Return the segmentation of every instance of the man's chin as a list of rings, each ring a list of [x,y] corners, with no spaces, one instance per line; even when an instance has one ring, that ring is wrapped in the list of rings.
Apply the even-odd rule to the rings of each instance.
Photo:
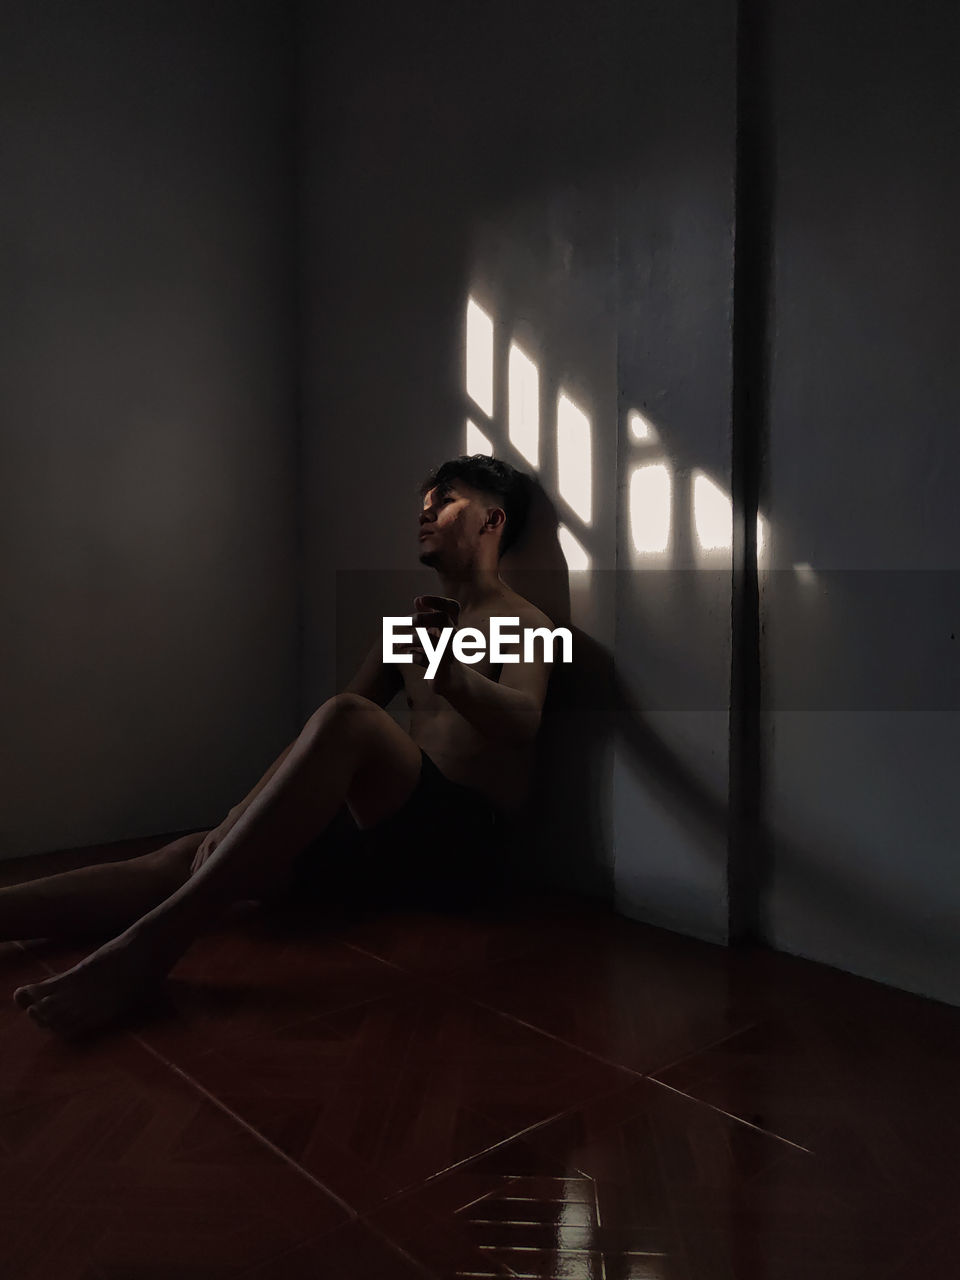
[[[425,566],[433,568],[437,566],[439,562],[439,556],[437,552],[425,549],[420,551],[419,556],[419,562]]]

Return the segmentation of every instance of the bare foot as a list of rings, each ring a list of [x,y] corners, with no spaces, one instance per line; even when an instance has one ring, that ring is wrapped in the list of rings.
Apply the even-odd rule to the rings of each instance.
[[[165,975],[168,966],[160,964],[142,948],[124,941],[114,940],[93,953],[71,969],[46,981],[17,988],[13,999],[39,1025],[65,1036],[81,1035],[107,1024],[148,995]]]

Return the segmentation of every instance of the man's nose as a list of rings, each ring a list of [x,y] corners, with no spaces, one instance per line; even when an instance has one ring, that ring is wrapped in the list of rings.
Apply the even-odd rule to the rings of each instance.
[[[419,522],[421,525],[429,520],[435,520],[436,516],[434,511],[431,509],[425,509],[420,513]]]

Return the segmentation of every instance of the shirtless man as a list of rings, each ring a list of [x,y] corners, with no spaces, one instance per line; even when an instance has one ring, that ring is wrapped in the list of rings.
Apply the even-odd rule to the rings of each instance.
[[[456,661],[449,644],[433,681],[424,679],[427,658],[419,644],[410,645],[413,664],[384,665],[379,640],[346,690],[325,702],[244,800],[215,829],[182,837],[157,851],[125,861],[81,867],[0,890],[0,939],[77,934],[77,922],[102,933],[123,930],[75,967],[47,981],[18,988],[13,998],[40,1025],[69,1036],[84,1033],[114,1019],[160,981],[219,910],[236,900],[269,898],[290,881],[299,858],[346,804],[359,830],[395,834],[435,806],[464,816],[454,837],[488,829],[478,817],[516,809],[522,801],[549,674],[541,651],[534,660],[505,665],[496,680],[487,663],[471,666]],[[488,628],[491,616],[519,617],[519,628],[551,626],[545,615],[506,586],[499,574],[499,557],[520,530],[526,514],[529,480],[503,462],[479,456],[444,463],[424,481],[419,526],[420,561],[438,572],[441,597],[417,597],[413,625]],[[383,708],[405,687],[411,720],[407,734]],[[397,857],[404,857],[403,840],[397,840]]]

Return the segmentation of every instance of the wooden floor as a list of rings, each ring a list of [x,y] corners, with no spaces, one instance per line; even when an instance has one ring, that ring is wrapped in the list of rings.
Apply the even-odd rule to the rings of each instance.
[[[960,1011],[771,953],[732,953],[639,925],[576,902],[532,901],[468,920],[409,914],[333,920],[243,914],[200,941],[174,973],[165,1003],[97,1042],[70,1047],[41,1032],[8,1001],[0,1007],[0,1269],[3,1280],[302,1280],[412,1280],[416,1277],[524,1277],[609,1280],[957,1280],[960,1263]],[[7,990],[64,967],[81,953],[44,943],[0,948]]]

